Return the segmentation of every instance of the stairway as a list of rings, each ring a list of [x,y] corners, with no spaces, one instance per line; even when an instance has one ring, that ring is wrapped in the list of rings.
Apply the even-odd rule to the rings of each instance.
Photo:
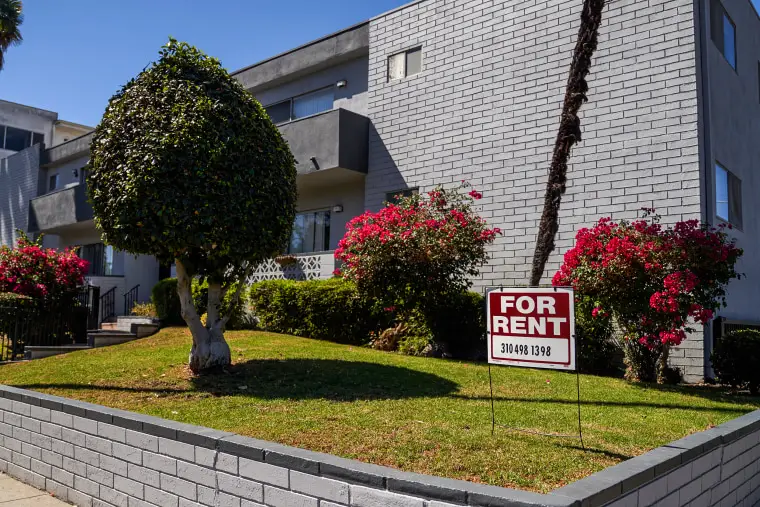
[[[53,346],[25,346],[25,359],[37,359],[84,349],[97,348],[120,344],[153,335],[160,329],[157,320],[147,317],[125,316],[118,316],[115,323],[101,323],[101,329],[88,331],[88,344]]]

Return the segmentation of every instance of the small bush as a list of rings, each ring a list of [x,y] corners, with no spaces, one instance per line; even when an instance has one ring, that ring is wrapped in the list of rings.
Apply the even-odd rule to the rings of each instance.
[[[150,317],[154,318],[157,317],[156,306],[152,303],[138,303],[133,306],[131,313],[133,316]]]
[[[155,307],[158,317],[164,326],[177,326],[185,324],[181,314],[181,310],[180,303],[177,291],[177,282],[176,278],[167,278],[160,281],[152,288],[151,299]]]
[[[754,330],[738,330],[729,333],[718,341],[716,347],[711,356],[712,364],[718,379],[723,384],[729,385],[735,388],[748,388],[751,394],[756,395],[760,392],[760,350],[760,331]]]
[[[623,350],[615,341],[613,337],[614,332],[612,318],[600,311],[593,312],[597,305],[590,297],[578,297],[575,305],[577,362],[577,366],[580,372],[598,375],[613,376],[620,376],[624,373]]]
[[[327,280],[298,281],[282,280],[263,281],[253,285],[250,291],[250,301],[262,329],[269,331],[351,344],[366,345],[370,339],[370,333],[379,329],[387,318],[381,308],[360,297],[353,283],[337,278]]]
[[[31,306],[33,303],[33,298],[25,295],[7,292],[0,292],[0,306],[7,308],[14,308],[24,306]]]
[[[483,359],[486,353],[485,336],[486,332],[485,299],[480,293],[469,291],[465,291],[450,295],[447,300],[433,308],[426,310],[425,318],[427,327],[431,330],[433,340],[440,346],[444,355],[450,357],[468,359]]]

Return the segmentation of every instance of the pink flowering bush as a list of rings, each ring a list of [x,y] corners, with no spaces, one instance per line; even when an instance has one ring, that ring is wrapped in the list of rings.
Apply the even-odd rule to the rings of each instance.
[[[603,218],[592,228],[578,230],[575,246],[565,254],[563,265],[553,278],[553,285],[572,286],[582,296],[590,297],[594,301],[593,318],[611,317],[624,333],[627,371],[627,377],[640,380],[666,380],[668,351],[683,342],[688,332],[694,331],[694,324],[707,324],[721,305],[725,306],[726,287],[729,281],[740,276],[735,270],[735,265],[742,252],[722,228],[712,228],[695,220],[679,222],[672,227],[663,227],[653,209],[645,209],[643,218],[632,222],[614,222],[609,218]]]
[[[30,241],[27,237],[22,235],[13,249],[6,246],[0,247],[0,293],[7,292],[30,297],[38,301],[50,302],[58,300],[68,295],[84,282],[84,276],[88,267],[88,262],[78,257],[74,250],[58,251],[54,249],[44,249],[37,243]]]
[[[488,260],[487,246],[493,243],[500,230],[489,227],[473,208],[475,201],[482,198],[482,194],[463,183],[457,188],[449,189],[438,187],[426,194],[404,197],[394,204],[390,203],[378,212],[367,212],[347,223],[347,231],[335,252],[336,258],[342,262],[341,276],[354,282],[361,293],[374,299],[396,314],[409,316],[412,312],[420,311],[427,316],[462,294],[471,284],[470,280]]]

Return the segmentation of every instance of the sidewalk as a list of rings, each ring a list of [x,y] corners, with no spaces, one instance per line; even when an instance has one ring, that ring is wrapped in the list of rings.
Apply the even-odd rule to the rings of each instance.
[[[0,472],[0,506],[5,507],[71,507],[70,505],[50,495],[50,494],[22,483]]]

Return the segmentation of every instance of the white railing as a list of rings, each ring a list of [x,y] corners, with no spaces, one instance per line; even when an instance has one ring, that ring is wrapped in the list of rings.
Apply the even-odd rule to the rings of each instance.
[[[265,280],[283,279],[300,280],[327,279],[332,276],[336,265],[333,251],[310,254],[301,254],[295,255],[295,262],[288,264],[282,265],[273,259],[268,259],[259,265],[254,271],[249,279],[249,283],[254,283]]]

